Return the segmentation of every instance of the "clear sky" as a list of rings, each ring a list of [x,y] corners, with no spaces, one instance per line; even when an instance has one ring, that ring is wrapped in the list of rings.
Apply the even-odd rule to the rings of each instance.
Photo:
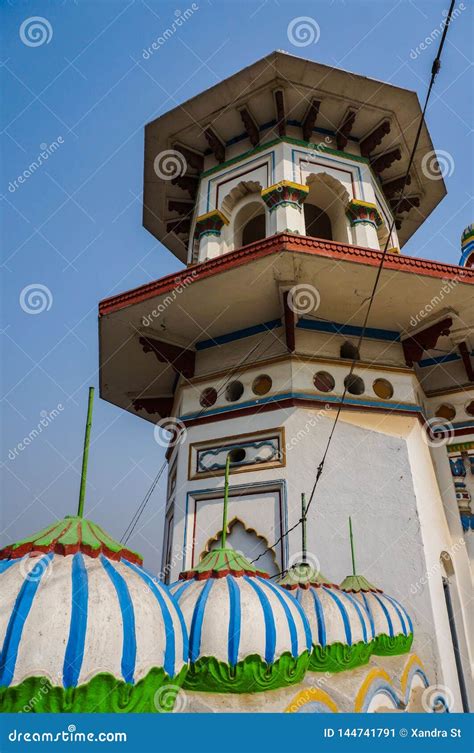
[[[291,2],[280,0],[198,0],[191,18],[146,60],[142,52],[192,4],[152,0],[123,2],[116,0],[34,2],[11,0],[2,4],[0,32],[2,37],[2,220],[2,461],[1,546],[16,540],[76,510],[88,385],[98,386],[97,303],[101,299],[177,270],[180,263],[141,226],[141,207],[144,124],[276,48],[418,91],[421,100],[425,95],[436,44],[419,45],[427,38],[435,38],[445,17],[448,0],[346,0]],[[474,219],[472,208],[472,11],[467,0],[455,3],[458,12],[450,31],[427,119],[435,148],[446,153],[448,196],[406,246],[404,253],[458,263],[461,230]],[[152,425],[101,400],[96,393],[86,514],[119,539],[163,460],[163,449],[155,442]],[[143,553],[149,569],[159,570],[164,496],[163,478],[129,544]],[[298,16],[309,16],[319,25],[319,40],[304,47],[293,46],[287,35],[288,24]],[[22,182],[17,179],[46,148],[49,157]],[[18,446],[43,419],[42,432],[27,446]],[[37,37],[30,24],[35,15],[47,19]]]

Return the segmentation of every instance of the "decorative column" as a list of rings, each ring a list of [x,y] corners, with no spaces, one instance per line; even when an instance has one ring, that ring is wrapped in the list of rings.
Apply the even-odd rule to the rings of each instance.
[[[214,258],[222,253],[221,244],[221,231],[224,225],[228,225],[228,219],[217,209],[199,216],[196,220],[194,236],[199,242],[199,262],[203,262]]]
[[[309,188],[304,185],[285,180],[280,181],[280,182],[262,190],[261,194],[264,201],[270,212],[270,220],[269,235],[284,232],[296,233],[301,235],[305,235],[305,228],[304,215],[302,205],[309,192]]]
[[[351,225],[355,231],[355,244],[359,246],[380,250],[380,246],[377,233],[377,229],[382,223],[382,219],[378,210],[375,204],[354,199],[349,202],[346,208],[346,214],[348,217]]]

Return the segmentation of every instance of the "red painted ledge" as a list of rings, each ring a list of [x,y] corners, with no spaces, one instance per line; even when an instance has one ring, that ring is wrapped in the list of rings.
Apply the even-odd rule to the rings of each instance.
[[[180,286],[186,286],[198,280],[213,276],[229,269],[238,267],[250,261],[257,260],[273,253],[292,252],[317,255],[338,260],[344,260],[376,267],[380,264],[382,252],[376,250],[303,236],[293,235],[282,233],[248,245],[206,262],[189,267],[183,270],[117,295],[102,300],[99,304],[99,316],[103,316],[154,297],[171,291]],[[468,284],[474,284],[474,269],[439,262],[420,258],[390,253],[385,256],[384,268],[399,271],[444,279],[455,279]]]

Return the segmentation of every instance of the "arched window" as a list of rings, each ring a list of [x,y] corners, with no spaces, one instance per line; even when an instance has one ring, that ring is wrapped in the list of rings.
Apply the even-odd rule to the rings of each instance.
[[[237,209],[233,222],[234,249],[262,239],[266,237],[266,221],[265,206],[263,201],[255,200],[246,203],[239,209]]]
[[[226,545],[240,552],[251,561],[261,555],[258,566],[263,570],[271,575],[276,575],[279,569],[275,561],[275,556],[273,550],[269,549],[267,541],[253,530],[249,530],[239,519],[235,518],[229,524],[229,530],[226,541]],[[209,543],[207,549],[212,550],[221,547],[221,532]]]
[[[331,220],[327,214],[317,206],[313,204],[304,204],[304,213],[306,236],[329,240],[333,240]]]

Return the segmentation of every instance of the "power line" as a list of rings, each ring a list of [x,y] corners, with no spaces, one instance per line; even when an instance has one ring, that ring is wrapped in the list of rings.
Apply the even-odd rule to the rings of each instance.
[[[317,468],[314,482],[306,510],[307,514],[314,498],[318,484],[323,472],[326,459],[345,400],[352,375],[358,359],[358,355],[367,327],[368,321],[379,283],[391,237],[395,224],[395,218],[399,205],[403,201],[409,175],[414,159],[424,122],[427,108],[436,76],[441,68],[441,57],[455,2],[452,0],[447,17],[437,54],[432,65],[430,81],[418,127],[400,192],[396,205],[393,209],[393,218],[390,225],[387,237],[376,275],[357,345],[357,352],[352,360],[349,372],[344,381],[344,389],[321,460]],[[297,522],[280,536],[274,544],[259,555],[251,563],[257,562],[268,550],[273,549],[296,528],[304,522],[302,517]]]

